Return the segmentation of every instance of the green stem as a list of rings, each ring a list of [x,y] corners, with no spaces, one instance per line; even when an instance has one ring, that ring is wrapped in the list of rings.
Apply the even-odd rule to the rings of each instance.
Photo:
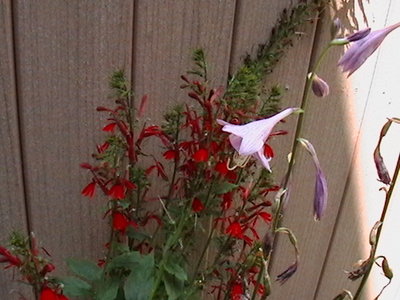
[[[396,182],[398,176],[400,171],[400,155],[399,155],[396,166],[392,182],[388,191],[386,194],[384,206],[381,215],[380,220],[379,220],[382,224],[377,230],[375,247],[372,250],[371,255],[372,259],[374,259],[378,245],[381,234],[382,228],[383,227],[387,212],[391,199],[391,198]],[[372,269],[373,264],[370,264],[367,271],[363,277],[361,282],[354,296],[353,300],[355,300],[359,299],[367,281]]]
[[[304,112],[300,114],[297,124],[291,153],[291,157],[286,174],[284,180],[282,188],[285,190],[287,189],[290,177],[292,173],[299,143],[298,138],[300,137],[304,121],[305,112],[307,107],[310,92],[312,84],[313,77],[315,74],[323,59],[326,55],[331,47],[329,44],[322,52],[313,68],[310,72],[307,78],[305,89],[300,107]],[[283,200],[286,194],[282,194],[277,210],[276,215],[274,219],[272,228],[273,232],[279,227],[281,222],[283,205]]]
[[[161,261],[160,260],[158,271],[155,282],[153,286],[152,295],[150,299],[150,300],[155,299],[157,299],[155,297],[157,293],[158,288],[161,282],[163,273],[164,271],[164,265],[167,255],[168,257],[168,252],[174,245],[179,238],[185,225],[187,220],[188,220],[187,215],[187,213],[183,212],[180,219],[177,227],[173,234],[168,238],[163,249]]]

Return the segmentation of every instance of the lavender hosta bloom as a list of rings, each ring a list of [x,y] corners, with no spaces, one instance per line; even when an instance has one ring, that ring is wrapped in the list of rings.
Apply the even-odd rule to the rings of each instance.
[[[348,77],[355,71],[366,61],[368,57],[372,55],[384,40],[388,34],[400,26],[400,22],[395,24],[379,30],[373,31],[366,35],[362,34],[362,38],[355,41],[353,44],[346,52],[339,61],[339,65],[343,67],[343,72],[348,72]],[[353,34],[357,35],[357,33]],[[359,38],[359,36],[355,37]],[[348,37],[348,41],[350,41]],[[351,39],[354,40],[354,38]]]
[[[327,181],[325,176],[323,172],[315,150],[312,144],[307,140],[302,138],[298,138],[299,142],[303,145],[310,154],[312,156],[314,164],[316,168],[316,179],[315,183],[314,204],[314,214],[315,220],[320,220],[324,213],[326,209],[328,196],[328,190]]]
[[[217,120],[218,124],[223,125],[222,131],[230,133],[229,139],[232,146],[240,155],[247,156],[251,155],[260,160],[264,167],[270,171],[271,171],[269,164],[271,158],[267,158],[264,153],[264,145],[270,134],[274,126],[283,119],[294,112],[302,111],[297,108],[288,108],[273,116],[265,119],[264,119],[251,122],[244,125],[237,125],[231,124],[222,120]]]
[[[321,97],[321,98],[325,97],[329,94],[330,88],[329,90],[329,85],[321,78],[316,74],[314,74],[310,76],[312,76],[312,80],[311,87],[313,92],[317,97]]]

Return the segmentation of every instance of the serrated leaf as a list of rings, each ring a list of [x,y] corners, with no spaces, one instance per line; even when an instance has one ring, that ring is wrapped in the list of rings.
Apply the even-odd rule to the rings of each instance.
[[[87,296],[91,295],[91,285],[88,283],[78,278],[74,277],[65,277],[60,280],[60,282],[64,285],[63,290],[63,291],[66,295],[70,297]]]
[[[93,281],[98,280],[101,278],[102,270],[101,268],[91,261],[79,259],[71,259],[71,258],[66,260],[68,266],[72,272],[81,277],[90,281]]]
[[[238,187],[238,185],[227,182],[220,182],[222,183],[218,183],[213,186],[213,192],[218,195],[227,193],[233,190]]]

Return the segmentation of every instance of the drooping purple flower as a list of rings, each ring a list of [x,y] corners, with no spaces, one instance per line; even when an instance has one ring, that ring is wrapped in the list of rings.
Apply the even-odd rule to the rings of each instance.
[[[314,195],[314,214],[315,220],[319,221],[323,215],[327,207],[328,191],[327,181],[325,176],[323,172],[315,150],[312,144],[308,140],[301,138],[297,139],[306,149],[312,157],[316,170],[315,192]]]
[[[321,78],[316,74],[314,74],[310,76],[312,76],[312,80],[311,87],[314,94],[318,97],[325,97],[329,94],[330,88],[329,90],[329,85]]]
[[[218,124],[223,125],[222,131],[231,133],[229,137],[230,142],[233,147],[240,155],[247,156],[251,155],[260,160],[264,167],[271,171],[269,164],[270,158],[265,157],[264,146],[274,126],[280,121],[292,113],[301,110],[297,108],[288,108],[273,116],[265,119],[264,119],[251,122],[244,125],[237,125],[231,124],[222,120],[217,120]]]
[[[372,55],[384,40],[388,34],[400,26],[400,22],[395,24],[379,30],[373,31],[368,34],[368,32],[364,30],[358,32],[347,38],[347,42],[355,41],[353,44],[346,52],[339,61],[339,65],[343,67],[343,72],[348,72],[348,77],[355,71],[366,61],[368,57]]]

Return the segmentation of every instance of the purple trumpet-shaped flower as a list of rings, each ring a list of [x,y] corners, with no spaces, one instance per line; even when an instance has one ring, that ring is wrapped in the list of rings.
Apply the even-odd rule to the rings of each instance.
[[[328,196],[328,192],[327,181],[325,176],[323,172],[315,150],[312,144],[308,140],[301,138],[297,139],[306,149],[309,152],[313,159],[316,170],[315,192],[314,197],[314,214],[315,220],[320,220],[324,213],[326,209]]]
[[[350,42],[356,40],[350,48],[346,52],[339,61],[339,65],[343,67],[343,72],[348,72],[348,77],[355,71],[366,61],[368,57],[372,55],[384,40],[388,34],[400,26],[400,22],[395,24],[379,30],[373,31],[369,33],[363,29],[362,34],[358,34],[358,32],[352,35],[358,38],[347,38],[347,41]]]
[[[271,171],[269,164],[270,158],[265,157],[264,146],[274,126],[283,119],[294,112],[301,111],[299,108],[288,108],[273,116],[265,119],[264,119],[251,122],[244,125],[237,125],[231,124],[222,120],[217,120],[218,124],[223,125],[222,130],[230,133],[229,139],[231,144],[240,155],[247,156],[251,155],[260,160],[264,167],[270,171]]]

